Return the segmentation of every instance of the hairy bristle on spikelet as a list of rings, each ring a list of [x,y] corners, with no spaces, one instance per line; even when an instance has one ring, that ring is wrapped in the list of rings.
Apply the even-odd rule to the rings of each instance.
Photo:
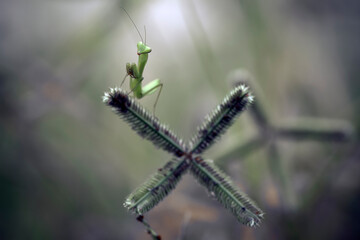
[[[171,192],[176,186],[179,181],[183,175],[187,170],[189,166],[189,162],[183,159],[173,159],[167,163],[164,167],[160,169],[146,181],[143,185],[138,188],[126,198],[124,205],[126,207],[131,211],[137,214],[144,214],[155,206]]]
[[[111,88],[110,91],[105,93],[103,97],[103,100],[106,104],[114,109],[122,119],[123,119],[141,136],[146,139],[150,140],[154,145],[167,151],[173,154],[177,157],[182,156],[184,152],[185,146],[182,140],[177,137],[168,127],[158,121],[158,119],[147,111],[141,106],[131,97],[126,94],[122,89],[118,88]]]
[[[245,85],[239,85],[234,88],[224,99],[220,105],[218,105],[212,113],[206,116],[204,121],[198,129],[197,133],[190,142],[190,147],[191,152],[196,154],[200,154],[210,147],[233,123],[236,116],[242,112],[253,101],[253,97]]]
[[[233,184],[228,176],[214,164],[208,160],[203,160],[200,156],[194,158],[190,167],[190,171],[199,182],[207,188],[211,195],[214,195],[219,202],[226,208],[230,210],[237,219],[242,223],[246,225],[251,227],[255,227],[259,225],[264,214],[256,205],[246,194],[242,192]]]

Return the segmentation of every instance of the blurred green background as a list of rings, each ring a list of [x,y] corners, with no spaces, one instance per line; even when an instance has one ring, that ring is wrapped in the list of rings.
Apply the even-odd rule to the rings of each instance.
[[[120,7],[125,7],[141,31],[146,24],[148,45],[152,48],[144,74],[145,83],[159,77],[164,84],[156,112],[157,117],[168,124],[184,139],[189,139],[206,114],[218,104],[245,69],[252,74],[256,104],[262,107],[271,126],[298,126],[297,121],[305,118],[309,126],[344,132],[344,138],[331,137],[317,138],[307,134],[301,141],[296,137],[276,137],[248,111],[242,115],[216,145],[203,155],[207,158],[214,159],[232,178],[266,213],[264,222],[259,229],[250,229],[239,224],[233,216],[219,204],[191,176],[186,175],[172,194],[146,216],[152,226],[165,239],[360,239],[360,183],[359,144],[357,140],[360,126],[360,67],[360,2],[353,0],[335,1],[287,0],[198,0],[157,0],[151,1],[77,0],[1,0],[0,8],[0,239],[150,239],[144,229],[122,205],[126,196],[171,157],[142,139],[102,103],[101,96],[110,87],[119,86],[125,74],[125,63],[137,61],[136,44],[140,39],[133,25]],[[156,94],[139,101],[151,111]]]

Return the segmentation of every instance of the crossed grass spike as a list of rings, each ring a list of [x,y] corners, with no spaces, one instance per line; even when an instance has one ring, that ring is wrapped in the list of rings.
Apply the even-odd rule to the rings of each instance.
[[[109,106],[141,136],[146,139],[150,140],[155,146],[171,153],[174,157],[154,174],[149,179],[126,198],[124,205],[132,212],[140,216],[149,211],[168,195],[176,186],[184,174],[188,171],[226,208],[229,209],[239,222],[250,227],[258,227],[264,214],[251,200],[232,183],[229,177],[223,172],[210,160],[204,160],[200,155],[219,139],[233,123],[236,117],[250,105],[253,101],[253,97],[246,85],[239,85],[232,90],[216,108],[213,112],[206,116],[203,124],[199,127],[197,132],[187,145],[179,138],[164,124],[160,123],[158,119],[148,112],[123,90],[119,88],[112,88],[104,94],[103,101]]]

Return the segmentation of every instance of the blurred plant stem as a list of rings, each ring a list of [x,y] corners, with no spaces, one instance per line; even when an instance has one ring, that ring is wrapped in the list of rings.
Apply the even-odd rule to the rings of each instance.
[[[143,214],[136,217],[137,221],[141,222],[146,228],[147,233],[151,236],[153,240],[161,240],[161,236],[158,234],[156,232],[144,218]]]
[[[299,204],[299,209],[302,211],[311,211],[311,210],[321,197],[326,196],[326,193],[329,192],[332,185],[343,171],[339,171],[352,161],[355,161],[359,158],[356,158],[357,153],[357,146],[359,146],[359,142],[353,141],[350,145],[346,146],[345,150],[341,151],[331,148],[329,151],[333,152],[329,154],[329,158],[325,165],[313,180],[309,188],[303,195],[302,201]],[[346,152],[345,157],[343,156],[343,152]],[[341,161],[342,159],[346,159],[345,161]]]
[[[183,18],[185,22],[195,50],[197,51],[203,70],[206,75],[206,79],[210,82],[214,89],[220,89],[224,86],[219,84],[217,77],[220,71],[216,58],[213,52],[205,30],[203,25],[199,17],[194,4],[193,1],[180,1],[182,8]],[[221,92],[214,91],[219,94]]]
[[[177,240],[185,240],[186,238],[186,232],[189,225],[191,219],[191,215],[192,215],[190,211],[186,211],[188,212],[185,212],[181,226],[181,228],[179,234],[177,238]]]
[[[336,141],[340,142],[345,141],[351,141],[354,136],[354,131],[352,126],[348,122],[341,120],[324,119],[314,118],[297,118],[299,119],[289,120],[286,122],[279,123],[278,126],[274,127],[274,131],[277,137],[284,139],[295,140],[304,140],[309,139],[321,141]]]
[[[265,111],[266,107],[261,104],[265,103],[260,87],[251,78],[250,74],[243,70],[236,70],[232,75],[232,79],[235,84],[240,84],[244,83],[250,86],[256,98],[252,106],[249,110],[257,126],[258,130],[259,136],[253,138],[244,143],[242,143],[225,152],[220,154],[216,159],[220,164],[225,165],[237,156],[243,158],[262,147],[266,145],[268,158],[269,167],[273,177],[284,193],[279,195],[284,197],[285,203],[293,202],[295,197],[288,185],[289,179],[281,162],[279,151],[276,145],[276,141],[281,140],[306,140],[329,141],[343,142],[353,140],[353,128],[348,122],[339,120],[329,120],[313,118],[299,119],[295,121],[282,123],[277,126],[271,122],[271,117]],[[316,192],[318,189],[318,185],[324,180],[315,179],[312,185],[317,185]],[[309,191],[309,199],[313,195],[312,191]],[[325,177],[320,177],[326,179],[327,174]]]

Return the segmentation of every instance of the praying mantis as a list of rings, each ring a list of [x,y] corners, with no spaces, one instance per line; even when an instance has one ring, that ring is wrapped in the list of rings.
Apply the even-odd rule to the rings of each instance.
[[[137,42],[137,46],[138,64],[134,63],[126,63],[126,74],[120,86],[121,87],[125,81],[128,76],[130,76],[130,90],[129,94],[132,93],[135,98],[140,99],[155,92],[158,88],[159,91],[153,106],[153,113],[155,116],[155,111],[156,107],[163,85],[159,79],[155,79],[144,86],[142,86],[142,81],[144,80],[143,73],[145,67],[148,59],[148,54],[153,50],[148,46],[146,44],[146,30],[144,25],[145,35],[145,42],[144,42],[141,34],[136,25],[130,16],[124,8],[122,8],[132,22],[136,29],[140,37],[141,41]]]

